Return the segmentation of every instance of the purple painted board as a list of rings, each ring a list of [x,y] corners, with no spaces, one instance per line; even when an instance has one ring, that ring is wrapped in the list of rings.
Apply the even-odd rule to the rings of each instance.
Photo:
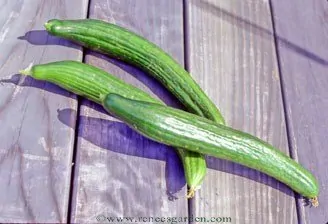
[[[328,223],[328,171],[327,167],[328,157],[327,147],[328,143],[328,136],[327,132],[328,124],[328,92],[327,88],[328,84],[328,24],[328,5],[327,1],[310,1],[302,0],[282,1],[274,0],[272,2],[274,19],[276,32],[277,45],[279,52],[281,75],[283,83],[285,99],[286,111],[288,122],[290,143],[294,156],[307,168],[312,171],[318,179],[320,184],[319,207],[315,208],[309,206],[305,206],[301,199],[298,204],[302,223]]]
[[[288,149],[285,120],[281,93],[279,72],[277,64],[269,1],[237,0],[186,0],[186,7],[187,29],[189,37],[187,41],[187,59],[189,69],[192,75],[222,111],[228,125],[241,130],[251,133],[272,144],[288,154]],[[192,204],[192,216],[231,218],[231,223],[297,223],[296,205],[293,192],[289,188],[273,179],[261,173],[233,163],[208,157],[208,174],[203,185]]]
[[[59,39],[47,35],[43,28],[43,24],[50,18],[82,18],[86,16],[87,1],[74,0],[66,1],[26,1],[13,0],[0,2],[0,82],[0,183],[1,187],[0,196],[0,222],[51,222],[55,223],[67,221],[70,184],[71,165],[74,139],[74,130],[61,122],[57,116],[57,110],[68,109],[76,109],[77,103],[75,96],[51,84],[34,80],[30,78],[24,78],[17,74],[19,70],[28,66],[31,62],[38,63],[44,63],[63,59],[81,60],[82,54],[79,48]],[[73,127],[77,116],[71,116],[66,118]]]
[[[148,140],[133,131],[124,124],[108,115],[98,106],[87,101],[83,100],[79,116],[79,135],[77,149],[73,197],[72,222],[95,222],[106,217],[139,217],[172,216],[183,217],[187,216],[187,205],[185,181],[180,161],[174,149]],[[183,19],[182,1],[168,0],[164,1],[142,0],[135,1],[131,0],[112,1],[92,0],[90,4],[90,17],[105,20],[126,27],[159,45],[174,57],[182,64],[183,60]],[[176,105],[176,100],[158,83],[142,72],[132,67],[105,57],[95,53],[89,52],[86,56],[86,62],[99,67],[152,94],[161,98],[166,102],[172,105]],[[74,114],[74,111],[62,111],[62,114]]]

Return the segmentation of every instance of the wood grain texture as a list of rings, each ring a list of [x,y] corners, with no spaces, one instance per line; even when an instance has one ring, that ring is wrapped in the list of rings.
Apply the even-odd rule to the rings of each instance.
[[[72,155],[74,139],[74,131],[60,121],[57,117],[57,110],[65,108],[77,109],[77,102],[75,96],[51,84],[34,80],[30,78],[24,78],[17,74],[19,69],[27,67],[31,62],[40,63],[66,59],[81,60],[82,53],[77,47],[59,39],[48,36],[43,29],[44,22],[54,17],[59,18],[84,18],[87,1],[73,0],[68,1],[13,0],[0,2],[0,81],[0,182],[1,187],[0,196],[0,222],[66,222],[67,218]],[[67,119],[74,126],[76,117],[72,116]],[[76,10],[71,10],[72,6]]]
[[[100,107],[84,100],[79,116],[79,134],[76,161],[74,197],[72,215],[72,222],[95,222],[100,214],[109,217],[122,217],[187,216],[187,205],[185,181],[180,161],[174,149],[151,141],[144,138],[120,122],[107,115]],[[168,52],[183,65],[183,17],[182,2],[173,0],[160,1],[146,0],[124,0],[116,1],[92,0],[90,6],[90,18],[96,18],[111,22],[127,28],[141,35],[160,46]],[[109,59],[99,54],[89,52],[86,56],[86,62],[99,67],[111,73],[116,75],[124,80],[161,98],[167,103],[175,105],[176,100],[158,83],[143,72],[117,61]],[[62,114],[70,113],[68,110]]]
[[[187,0],[186,5],[187,44],[187,56],[189,70],[201,86],[222,111],[228,125],[241,130],[251,133],[272,144],[288,154],[288,148],[286,130],[280,85],[270,11],[268,1],[210,0]],[[198,193],[192,204],[192,212],[193,216],[218,217],[231,217],[233,223],[297,223],[296,205],[293,192],[289,188],[273,179],[261,173],[233,163],[208,157],[208,163],[209,171],[202,188]]]
[[[317,209],[309,206],[304,206],[304,202],[300,200],[298,205],[302,219],[302,223],[328,223],[328,171],[327,167],[328,157],[327,149],[328,141],[327,135],[328,119],[327,115],[328,107],[328,75],[327,71],[328,65],[328,55],[327,51],[328,47],[328,12],[328,3],[325,1],[278,1],[274,0],[272,2],[275,25],[277,45],[279,52],[281,75],[283,83],[287,116],[291,146],[294,156],[307,168],[312,171],[319,181],[320,187],[319,201],[320,205]]]

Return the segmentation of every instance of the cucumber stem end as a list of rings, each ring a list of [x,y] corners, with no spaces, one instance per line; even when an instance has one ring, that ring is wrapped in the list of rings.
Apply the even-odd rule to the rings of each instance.
[[[319,206],[319,202],[317,197],[313,197],[315,198],[311,198],[310,201],[313,207],[318,207]]]
[[[185,196],[189,199],[194,197],[195,195],[195,187],[194,189],[193,187],[189,189],[187,193],[187,196]]]
[[[49,22],[45,22],[47,23],[44,23],[44,26],[47,31],[49,31],[51,28],[51,24]]]
[[[32,75],[32,71],[33,63],[31,63],[28,67],[22,70],[19,70],[19,72],[20,74],[28,76],[28,75]]]

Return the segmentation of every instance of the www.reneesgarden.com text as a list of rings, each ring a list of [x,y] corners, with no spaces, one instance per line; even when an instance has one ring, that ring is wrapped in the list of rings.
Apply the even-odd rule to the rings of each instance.
[[[233,218],[229,217],[192,217],[194,216],[186,217],[111,217],[104,215],[97,215],[96,218],[97,222],[102,223],[168,223],[172,224],[179,223],[187,223],[191,222],[198,223],[231,223]]]

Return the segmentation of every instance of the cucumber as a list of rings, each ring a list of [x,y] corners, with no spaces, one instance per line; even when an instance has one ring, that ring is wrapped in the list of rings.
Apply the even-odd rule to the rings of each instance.
[[[107,23],[103,21],[91,19],[75,20],[60,20],[54,19],[49,21],[45,24],[45,28],[50,34],[64,38],[80,44],[86,47],[106,54],[140,68],[164,84],[168,90],[174,94],[186,108],[190,112],[207,118],[224,125],[224,120],[221,114],[215,105],[206,95],[188,72],[171,57],[157,46],[144,38],[128,30],[113,24]]]
[[[126,83],[114,76],[100,69],[93,66],[74,61],[59,61],[59,62],[30,66],[24,70],[20,71],[20,74],[29,75],[36,79],[48,81],[58,85],[67,90],[84,97],[99,104],[103,103],[102,102],[99,96],[110,93],[116,93],[128,98],[159,104],[163,104],[163,102],[151,96],[147,93],[133,86]],[[185,150],[181,148],[177,149],[178,154],[182,161],[187,185],[193,190],[188,193],[187,197],[192,197],[195,189],[199,188],[206,174],[206,162],[203,155],[195,152]]]
[[[114,94],[109,94],[103,98],[103,105],[106,110],[115,115],[134,129],[145,136],[159,142],[176,147],[182,147],[191,151],[210,155],[219,158],[229,160],[260,171],[281,181],[300,194],[310,199],[314,206],[318,206],[318,202],[317,198],[319,191],[318,183],[313,175],[307,170],[295,161],[280,151],[269,144],[249,134],[221,125],[209,120],[184,111],[164,106],[142,101],[133,100]]]

